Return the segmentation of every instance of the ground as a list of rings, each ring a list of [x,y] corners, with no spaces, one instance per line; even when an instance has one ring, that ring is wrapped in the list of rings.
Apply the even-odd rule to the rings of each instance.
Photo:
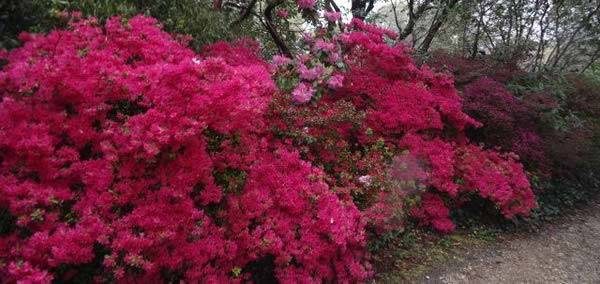
[[[446,260],[443,265],[437,266],[416,276],[408,282],[425,283],[600,283],[600,201],[594,201],[580,209],[575,210],[553,222],[543,225],[536,233],[520,234],[506,237],[498,242],[491,242],[471,248],[465,247],[451,253],[450,260]]]

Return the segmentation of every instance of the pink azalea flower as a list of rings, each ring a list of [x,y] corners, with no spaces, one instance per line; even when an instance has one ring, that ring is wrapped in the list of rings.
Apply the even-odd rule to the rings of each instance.
[[[300,83],[294,90],[292,93],[292,96],[295,102],[300,103],[305,103],[309,101],[312,97],[314,93],[314,90],[311,85],[310,85],[306,83]]]
[[[287,57],[280,55],[276,55],[274,56],[273,57],[273,63],[278,66],[286,65],[291,63],[291,59]]]
[[[366,186],[370,186],[372,181],[372,179],[370,175],[363,175],[365,176],[360,176],[358,179],[360,183]]]
[[[313,81],[319,78],[319,77],[323,72],[323,67],[319,65],[310,69],[309,69],[304,65],[300,65],[299,68],[300,78],[304,80]]]
[[[313,36],[309,33],[303,33],[302,36],[302,40],[307,43],[311,44],[314,40]]]
[[[321,39],[317,39],[315,43],[315,47],[317,50],[321,50],[326,52],[330,52],[334,50],[335,48],[335,44],[331,42],[325,41]]]
[[[341,87],[343,84],[343,79],[344,79],[343,75],[337,74],[330,77],[327,83],[329,88],[334,89]]]
[[[278,17],[283,18],[284,18],[284,19],[289,17],[289,11],[286,9],[278,9],[276,13]]]
[[[326,12],[325,11],[324,16],[328,21],[333,22],[339,21],[341,18],[341,13],[339,12]]]
[[[334,64],[341,60],[341,56],[339,52],[334,52],[329,54],[327,59],[329,63]]]
[[[313,9],[316,1],[314,0],[297,0],[296,2],[298,6],[302,9]]]

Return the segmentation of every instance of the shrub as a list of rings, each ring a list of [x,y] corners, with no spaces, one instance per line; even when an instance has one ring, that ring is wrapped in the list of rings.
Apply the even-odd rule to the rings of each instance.
[[[353,20],[347,32],[332,38],[317,32],[317,37],[305,40],[316,45],[331,46],[325,50],[308,46],[312,56],[293,62],[287,62],[278,68],[279,82],[291,91],[294,85],[310,84],[316,90],[309,103],[301,100],[293,111],[306,111],[307,116],[288,115],[299,119],[280,122],[284,134],[295,139],[295,145],[306,149],[308,158],[313,164],[332,169],[329,165],[343,166],[331,170],[330,174],[338,173],[345,187],[350,186],[355,202],[362,208],[377,208],[379,212],[386,212],[385,208],[394,205],[378,203],[381,198],[389,194],[401,196],[410,192],[426,190],[434,195],[441,195],[450,200],[462,199],[474,192],[481,197],[492,200],[508,219],[516,215],[526,215],[529,209],[535,207],[535,199],[521,166],[512,157],[482,150],[467,143],[464,133],[466,128],[480,125],[477,121],[462,112],[462,104],[450,76],[433,72],[429,68],[416,66],[410,56],[409,50],[402,45],[390,46],[386,43],[386,37],[395,37],[393,33]],[[328,75],[325,70],[313,77],[305,76],[307,65],[313,70],[341,69],[344,79],[343,87],[332,90],[322,86]],[[341,68],[330,60],[338,51],[338,47],[345,51],[345,59]],[[477,155],[481,162],[482,172],[477,172],[467,165],[471,162],[468,155]],[[402,172],[395,160],[407,155],[410,167],[419,167]],[[451,230],[449,218],[432,222],[426,221],[421,224],[445,224],[436,228],[445,231]],[[345,117],[344,124],[327,120],[334,116]],[[307,135],[301,133],[319,134],[312,139],[303,139]],[[382,220],[371,220],[373,224],[390,224]],[[493,186],[479,187],[495,179]],[[315,120],[327,122],[321,125],[310,123]],[[341,105],[346,105],[345,111],[336,108]],[[314,60],[309,58],[325,58],[325,60]],[[423,206],[429,206],[426,199]]]
[[[515,152],[529,168],[538,171],[548,171],[548,163],[544,156],[542,141],[537,130],[538,126],[536,122],[539,118],[535,110],[512,94],[500,83],[488,77],[482,77],[464,86],[462,93],[464,111],[482,123],[482,127],[468,131],[470,138],[477,142],[483,143],[490,147],[499,147],[506,151]]]
[[[540,208],[534,213],[537,220],[560,213],[563,208],[571,206],[577,202],[588,200],[598,189],[598,143],[598,101],[596,97],[597,83],[587,75],[577,74],[530,74],[519,76],[505,85],[515,96],[508,92],[503,84],[487,78],[475,81],[464,86],[465,111],[484,123],[483,128],[469,131],[470,137],[489,146],[499,146],[517,153],[526,166],[536,189]]]
[[[292,59],[276,57],[272,66],[259,58],[256,43],[244,40],[233,44],[217,43],[200,55],[187,48],[185,38],[177,40],[161,30],[155,19],[139,16],[126,20],[111,18],[101,27],[94,18],[71,23],[71,28],[44,35],[21,34],[24,46],[2,55],[7,61],[0,74],[0,206],[4,227],[0,236],[1,278],[7,281],[167,281],[238,282],[247,281],[357,282],[367,279],[371,273],[365,246],[368,233],[397,229],[404,215],[401,204],[408,191],[424,192],[422,207],[413,211],[422,223],[446,232],[454,228],[448,214],[456,202],[473,195],[491,200],[507,218],[527,214],[536,204],[521,166],[513,157],[470,145],[464,138],[464,129],[479,123],[461,111],[462,105],[450,77],[415,65],[406,47],[385,43],[392,33],[356,20],[347,26],[347,32],[334,35],[320,28],[314,37],[305,37],[307,53]]]
[[[25,46],[9,54],[0,76],[1,161],[0,204],[16,222],[1,238],[3,266],[0,275],[6,281],[26,280],[39,281],[80,279],[87,276],[89,281],[182,279],[219,282],[254,277],[260,273],[251,269],[257,262],[272,263],[278,279],[333,280],[365,279],[369,271],[362,263],[365,242],[360,214],[353,203],[341,200],[328,188],[321,171],[300,160],[297,152],[267,142],[265,113],[275,89],[266,64],[247,48],[220,44],[212,47],[206,56],[199,56],[160,30],[154,19],[136,17],[124,23],[118,18],[111,18],[103,28],[92,19],[74,24],[72,30],[55,31],[46,36],[24,34]],[[235,50],[238,55],[234,60],[224,56]]]
[[[519,57],[514,57],[507,61],[501,61],[497,60],[492,56],[485,56],[473,58],[467,58],[461,55],[449,53],[443,50],[436,50],[431,54],[426,63],[439,70],[444,70],[448,71],[455,76],[457,85],[460,87],[465,84],[469,83],[482,77],[488,77],[503,84],[506,84],[526,74],[519,66]]]

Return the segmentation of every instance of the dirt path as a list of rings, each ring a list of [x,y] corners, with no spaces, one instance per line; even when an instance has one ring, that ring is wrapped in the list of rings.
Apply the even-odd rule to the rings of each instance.
[[[417,283],[600,283],[600,202],[597,201],[551,224],[547,224],[538,232],[499,243],[490,247],[470,249],[466,249],[458,254],[455,259],[446,263],[440,268],[422,276]]]

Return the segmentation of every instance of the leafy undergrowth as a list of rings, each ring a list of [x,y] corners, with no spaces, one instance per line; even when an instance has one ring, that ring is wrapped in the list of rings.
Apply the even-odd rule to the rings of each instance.
[[[485,246],[497,242],[502,231],[498,228],[491,226],[480,226],[475,228],[465,229],[458,229],[449,234],[442,235],[433,233],[429,230],[418,228],[411,228],[401,232],[390,233],[387,237],[381,238],[377,244],[371,244],[370,248],[373,253],[373,262],[376,269],[376,281],[384,283],[399,283],[417,279],[429,272],[435,267],[459,255],[459,251],[466,248],[472,249]]]

